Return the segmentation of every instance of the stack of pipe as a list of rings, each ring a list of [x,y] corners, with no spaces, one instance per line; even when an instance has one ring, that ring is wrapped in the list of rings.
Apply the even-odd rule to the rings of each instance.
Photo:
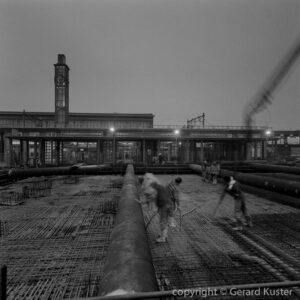
[[[271,172],[279,172],[291,174],[295,174],[300,175],[300,167],[291,166],[273,165],[258,163],[249,163],[250,167],[254,169],[266,172],[266,171]]]
[[[295,207],[300,207],[300,182],[298,181],[287,180],[272,178],[264,176],[257,175],[246,173],[235,172],[233,171],[221,169],[220,174],[221,177],[228,176],[234,176],[240,183],[258,188],[269,191],[274,198],[278,198],[282,202]],[[198,173],[201,173],[201,166],[199,165],[191,164],[190,167],[192,170]]]

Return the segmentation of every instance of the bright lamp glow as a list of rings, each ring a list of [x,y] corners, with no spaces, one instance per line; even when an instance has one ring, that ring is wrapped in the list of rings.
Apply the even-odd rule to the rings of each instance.
[[[269,130],[266,130],[265,134],[268,136],[270,136],[272,132],[272,131],[268,129]]]

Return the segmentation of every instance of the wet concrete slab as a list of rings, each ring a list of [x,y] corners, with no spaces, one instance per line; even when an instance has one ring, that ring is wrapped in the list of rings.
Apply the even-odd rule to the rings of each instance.
[[[156,275],[162,289],[190,288],[237,284],[244,284],[264,282],[275,282],[284,278],[290,279],[291,275],[275,263],[276,259],[267,257],[274,255],[285,264],[289,265],[295,272],[295,277],[299,271],[299,266],[293,265],[293,261],[300,258],[300,228],[299,219],[300,213],[299,209],[277,203],[245,192],[248,210],[253,219],[254,228],[246,228],[241,232],[233,231],[234,201],[228,194],[225,198],[216,215],[213,218],[213,212],[218,202],[223,186],[220,182],[216,185],[202,181],[202,176],[192,175],[182,175],[180,212],[176,212],[175,217],[177,224],[176,228],[169,228],[167,243],[156,243],[155,239],[159,233],[159,216],[143,205],[143,209]],[[277,253],[277,256],[264,245],[253,238],[259,236],[280,250],[285,246],[284,251],[293,258],[288,262]],[[162,182],[166,183],[175,178],[175,175],[156,175]]]
[[[230,196],[226,196],[216,216],[211,217],[224,187],[220,184],[214,185],[203,181],[201,176],[191,174],[181,175],[183,181],[181,185],[181,210],[175,214],[177,228],[170,228],[167,243],[159,244],[154,242],[159,232],[159,217],[143,205],[143,210],[149,244],[158,283],[161,290],[206,287],[220,285],[271,282],[295,279],[300,270],[298,265],[293,263],[300,258],[300,238],[299,209],[278,203],[247,193],[246,198],[248,210],[253,219],[254,228],[246,228],[244,232],[236,232],[232,230],[234,202]],[[76,180],[63,177],[53,177],[51,194],[45,196],[26,199],[25,203],[18,206],[1,206],[0,211],[0,220],[8,222],[7,231],[1,238],[0,263],[8,266],[9,274],[8,285],[9,299],[48,299],[57,299],[96,296],[109,243],[121,187],[123,180],[123,176],[81,176]],[[273,252],[254,237],[260,237],[278,249],[283,250],[291,258],[288,262],[285,257]],[[9,187],[10,191],[21,191],[26,180]],[[160,180],[166,183],[178,175],[156,175]]]

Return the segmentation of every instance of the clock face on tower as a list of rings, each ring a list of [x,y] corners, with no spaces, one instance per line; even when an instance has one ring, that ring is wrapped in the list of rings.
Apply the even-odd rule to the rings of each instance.
[[[57,77],[57,81],[56,79],[57,84],[61,84],[59,85],[64,84],[64,77],[60,75],[58,76]]]

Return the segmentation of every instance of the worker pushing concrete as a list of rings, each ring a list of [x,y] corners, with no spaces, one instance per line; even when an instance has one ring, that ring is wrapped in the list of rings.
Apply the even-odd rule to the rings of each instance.
[[[236,223],[236,226],[232,229],[236,230],[240,230],[239,231],[243,230],[243,218],[244,216],[246,222],[246,226],[253,227],[253,226],[250,215],[248,213],[246,205],[245,197],[240,185],[240,183],[236,180],[235,180],[233,176],[225,176],[224,179],[226,185],[221,194],[220,197],[219,201],[214,211],[213,216],[214,217],[224,198],[226,194],[227,194],[231,195],[234,199],[234,215]]]
[[[152,181],[153,182],[157,182],[158,184],[162,184],[157,177],[156,177],[151,173],[145,173],[145,175],[144,176],[140,176],[139,179],[140,183],[142,184],[140,190],[140,203],[149,205],[148,206],[148,210],[155,212],[157,212],[157,207],[156,203],[157,193],[156,189],[151,186]]]
[[[175,227],[174,214],[179,206],[179,202],[178,191],[177,187],[183,180],[179,177],[172,181],[165,187],[153,174],[146,173],[141,181],[142,181],[141,194],[140,198],[142,203],[148,203],[148,209],[158,212],[160,219],[160,234],[155,241],[161,243],[167,241],[168,230],[168,226]]]

